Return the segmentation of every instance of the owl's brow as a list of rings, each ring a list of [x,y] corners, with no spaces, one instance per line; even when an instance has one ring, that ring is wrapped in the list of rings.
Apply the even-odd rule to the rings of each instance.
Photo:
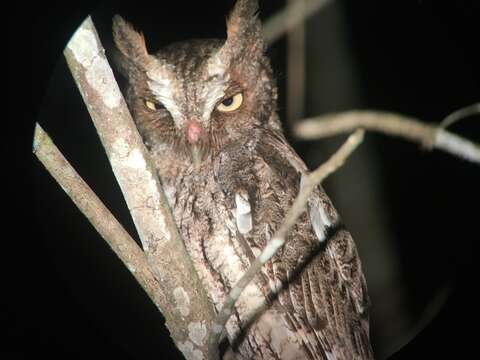
[[[243,91],[242,85],[241,87],[237,82],[233,82],[229,84],[224,93],[225,93],[222,99],[220,100],[228,98],[242,91]]]
[[[166,78],[162,78],[153,76],[149,76],[149,80],[147,82],[149,90],[155,99],[161,103],[170,113],[172,117],[178,121],[182,118],[182,114],[174,98],[174,85],[172,79]]]
[[[225,95],[229,87],[229,75],[227,74],[222,76],[209,76],[209,81],[205,81],[201,94],[201,98],[203,98],[204,102],[204,107],[202,117],[204,121],[208,120],[214,108],[217,104]]]

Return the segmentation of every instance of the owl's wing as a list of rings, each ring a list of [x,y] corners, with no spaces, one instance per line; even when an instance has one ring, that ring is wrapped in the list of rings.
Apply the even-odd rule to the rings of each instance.
[[[340,223],[339,218],[330,200],[319,185],[309,200],[308,209],[291,230],[285,245],[264,267],[263,274],[270,289],[270,298],[277,299],[286,317],[299,336],[312,359],[369,359],[373,357],[369,339],[368,312],[369,301],[365,281],[356,247],[350,234]],[[251,222],[240,220],[245,226],[241,232],[251,248],[262,248],[282,222],[285,215],[301,188],[302,178],[307,172],[306,166],[280,133],[274,131],[264,132],[262,140],[257,146],[254,169],[256,178],[262,181],[256,181],[255,197],[244,203],[243,208],[252,218]]]

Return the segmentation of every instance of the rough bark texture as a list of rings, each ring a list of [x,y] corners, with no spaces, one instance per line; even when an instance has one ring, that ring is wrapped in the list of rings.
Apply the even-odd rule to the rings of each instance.
[[[160,290],[158,282],[151,271],[144,253],[137,244],[69,163],[61,153],[44,130],[37,124],[35,130],[33,152],[66,193],[117,255],[156,305],[160,308],[168,306],[168,300]]]
[[[104,55],[104,50],[89,16],[78,29],[68,44],[64,52],[70,69],[89,111],[131,213],[152,271],[157,279],[167,301],[161,304],[160,310],[166,319],[166,324],[176,345],[187,359],[207,359],[207,335],[210,330],[214,315],[212,307],[207,298],[186,252],[167,203],[160,181],[132,119],[112,72]]]
[[[324,115],[300,121],[293,130],[297,137],[305,140],[322,138],[344,133],[348,133],[358,128],[376,131],[389,135],[396,136],[418,143],[428,149],[438,149],[472,162],[480,163],[480,145],[449,132],[440,127],[417,120],[403,115],[392,113],[376,111],[349,111],[341,113]]]

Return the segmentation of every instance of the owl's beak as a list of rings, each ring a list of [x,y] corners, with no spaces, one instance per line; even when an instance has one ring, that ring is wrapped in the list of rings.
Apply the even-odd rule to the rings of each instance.
[[[191,119],[193,120],[189,120],[186,126],[186,137],[188,142],[192,145],[196,144],[202,136],[204,131],[203,130],[203,126],[195,119]]]
[[[190,146],[191,151],[192,161],[196,168],[200,167],[202,160],[202,148],[200,142],[201,137],[203,136],[204,130],[202,125],[195,119],[191,119],[193,120],[189,120],[186,126],[186,138]]]

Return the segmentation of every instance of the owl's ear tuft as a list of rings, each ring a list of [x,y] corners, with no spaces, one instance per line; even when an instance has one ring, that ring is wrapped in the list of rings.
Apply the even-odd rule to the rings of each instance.
[[[256,55],[263,52],[263,48],[264,44],[261,23],[258,14],[258,0],[237,0],[235,5],[227,20],[227,40],[226,45],[233,49],[237,49],[237,51],[249,56]]]
[[[148,63],[149,57],[143,34],[136,31],[131,24],[126,21],[119,15],[115,15],[112,20],[112,25],[113,37],[116,45],[123,55],[135,64],[137,65],[144,66]]]
[[[246,31],[253,27],[254,28],[260,25],[260,22],[257,15],[258,9],[258,0],[237,0],[227,20],[227,30],[228,38],[232,39],[240,37]]]
[[[241,66],[247,62],[240,59],[249,59],[248,64],[253,65],[259,65],[260,61],[251,61],[259,58],[263,54],[264,48],[264,43],[260,19],[258,17],[258,4],[257,0],[237,0],[237,1],[227,20],[227,38],[224,44],[210,59],[208,68],[210,75],[220,76],[224,74],[232,65]]]

